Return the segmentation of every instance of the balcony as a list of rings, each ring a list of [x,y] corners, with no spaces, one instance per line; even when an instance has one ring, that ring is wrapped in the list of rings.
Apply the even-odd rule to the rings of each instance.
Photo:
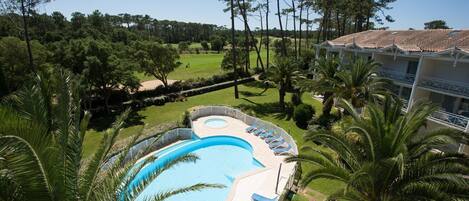
[[[434,112],[430,117],[430,119],[443,123],[458,129],[462,131],[469,132],[469,117],[464,116],[451,113],[441,110]]]
[[[413,84],[415,80],[415,75],[401,72],[387,70],[381,69],[378,71],[378,75],[395,81],[410,85],[414,85]]]
[[[403,105],[402,106],[402,110],[405,112],[407,112],[408,108],[409,101],[403,98],[400,99]]]
[[[438,78],[430,77],[421,77],[420,81],[419,82],[419,86],[429,89],[431,89],[448,93],[462,96],[467,97],[469,97],[469,83],[460,82],[447,80]]]

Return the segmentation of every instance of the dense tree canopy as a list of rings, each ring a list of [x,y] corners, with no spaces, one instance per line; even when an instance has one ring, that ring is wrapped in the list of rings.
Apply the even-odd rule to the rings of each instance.
[[[139,64],[140,68],[145,74],[153,76],[164,84],[164,86],[168,86],[168,77],[169,73],[173,71],[182,64],[179,61],[179,55],[176,49],[171,47],[170,45],[163,45],[159,43],[151,42],[138,42],[134,45],[135,51],[134,55],[137,60]]]
[[[435,20],[428,22],[424,23],[425,29],[450,29],[446,23],[446,21],[442,20]]]
[[[22,83],[29,79],[33,73],[28,62],[28,54],[26,42],[23,41],[18,38],[14,37],[5,37],[0,39],[0,69],[3,76],[6,91],[11,92],[16,90],[20,88]],[[49,53],[47,49],[37,41],[32,41],[31,44],[33,55],[33,59],[35,64],[41,69],[46,69],[46,62],[49,56]]]

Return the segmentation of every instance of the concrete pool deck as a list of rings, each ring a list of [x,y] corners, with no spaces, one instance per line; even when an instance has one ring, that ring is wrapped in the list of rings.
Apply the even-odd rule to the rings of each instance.
[[[240,138],[248,142],[253,147],[253,157],[266,167],[255,170],[236,177],[226,201],[251,201],[254,193],[269,197],[279,197],[287,183],[288,179],[294,170],[295,164],[293,163],[285,163],[284,160],[287,156],[276,156],[263,139],[247,132],[246,133],[246,128],[250,126],[240,120],[226,116],[209,115],[192,121],[194,133],[201,138],[215,136],[231,136]],[[227,122],[227,126],[220,128],[212,128],[206,125],[205,121],[214,118],[219,118],[224,120]],[[277,187],[277,178],[279,178],[279,183]]]

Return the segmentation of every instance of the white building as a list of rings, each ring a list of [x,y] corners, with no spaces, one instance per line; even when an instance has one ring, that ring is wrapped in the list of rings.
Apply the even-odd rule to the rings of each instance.
[[[394,87],[392,91],[400,96],[407,105],[409,109],[416,100],[428,100],[440,106],[440,110],[434,113],[429,119],[429,128],[440,126],[445,126],[469,133],[469,30],[422,30],[394,31],[372,30],[343,36],[331,41],[327,41],[317,46],[317,57],[322,50],[326,55],[335,54],[339,56],[343,62],[347,62],[347,58],[357,57],[372,58],[377,62],[382,64],[379,70],[379,74],[394,81]],[[469,145],[458,145],[459,151],[469,153]]]

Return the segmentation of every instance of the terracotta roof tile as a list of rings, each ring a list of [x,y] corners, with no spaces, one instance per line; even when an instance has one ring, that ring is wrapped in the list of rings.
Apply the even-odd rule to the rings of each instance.
[[[372,49],[387,48],[385,47],[395,46],[405,51],[414,52],[437,52],[456,47],[467,52],[469,49],[469,30],[448,30],[438,29],[436,30],[417,30],[399,31],[377,30],[373,30],[356,33],[343,36],[331,41],[328,41],[328,45],[347,46],[355,45],[362,48]]]

